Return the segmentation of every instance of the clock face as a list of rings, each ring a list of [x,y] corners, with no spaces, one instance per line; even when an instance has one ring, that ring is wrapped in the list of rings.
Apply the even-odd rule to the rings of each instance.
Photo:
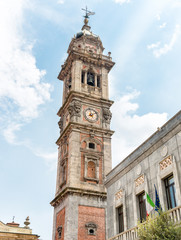
[[[88,121],[95,122],[98,120],[98,114],[96,110],[89,108],[87,108],[84,113],[85,117]]]

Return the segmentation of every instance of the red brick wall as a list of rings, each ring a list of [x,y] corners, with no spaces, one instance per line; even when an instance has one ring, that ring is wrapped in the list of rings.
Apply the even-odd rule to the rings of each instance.
[[[78,219],[78,240],[105,240],[105,209],[103,208],[92,207],[84,206],[79,206]],[[90,222],[96,223],[97,227],[96,235],[88,235],[88,231],[86,227],[84,225]]]
[[[56,229],[55,240],[60,240],[60,238],[58,238],[58,234],[57,229],[59,226],[62,226],[62,235],[61,240],[64,240],[64,231],[65,217],[65,208],[62,209],[62,210],[57,213],[56,222]]]

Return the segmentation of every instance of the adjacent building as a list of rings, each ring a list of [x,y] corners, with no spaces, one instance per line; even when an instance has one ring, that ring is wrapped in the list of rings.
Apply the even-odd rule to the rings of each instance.
[[[39,240],[39,236],[35,234],[32,234],[32,229],[31,229],[27,226],[30,224],[29,219],[29,217],[27,217],[24,223],[25,223],[25,227],[20,227],[20,225],[19,224],[14,222],[14,221],[10,223],[4,224],[4,223],[0,221],[0,240]]]
[[[180,111],[141,145],[133,152],[112,170],[109,173],[106,178],[105,184],[107,188],[107,234],[108,238],[117,239],[116,235],[120,235],[120,239],[136,239],[130,235],[134,235],[134,229],[132,230],[137,224],[138,220],[141,221],[146,218],[145,192],[147,192],[153,201],[155,201],[155,186],[159,195],[161,205],[164,210],[168,210],[175,221],[181,221],[181,140],[181,111]]]

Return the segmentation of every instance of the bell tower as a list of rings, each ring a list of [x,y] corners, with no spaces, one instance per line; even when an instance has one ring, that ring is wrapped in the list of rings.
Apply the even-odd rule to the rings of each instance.
[[[111,137],[114,132],[110,130],[111,113],[110,108],[113,103],[109,98],[108,83],[108,74],[114,64],[110,55],[103,55],[103,46],[99,36],[92,33],[88,21],[89,15],[94,14],[86,10],[86,14],[81,32],[77,33],[71,41],[68,50],[68,56],[57,78],[63,82],[63,102],[61,107],[58,112],[60,132],[60,136],[57,141],[58,149],[58,154],[57,177],[55,197],[50,204],[54,207],[53,240],[106,240],[105,218],[106,210],[106,192],[104,184],[104,179],[106,175],[112,168],[111,150]]]

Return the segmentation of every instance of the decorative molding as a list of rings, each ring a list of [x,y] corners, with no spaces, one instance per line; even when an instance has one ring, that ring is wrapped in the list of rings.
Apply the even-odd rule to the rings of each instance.
[[[91,197],[96,198],[94,197],[98,197],[102,201],[106,201],[107,197],[107,193],[105,192],[101,192],[93,190],[84,190],[80,188],[73,188],[67,187],[62,190],[64,191],[60,191],[56,194],[55,198],[49,203],[53,206],[57,206],[57,204],[59,204],[62,199],[69,194],[73,194],[78,196],[82,196],[84,195],[90,198]]]
[[[143,184],[145,180],[144,177],[144,175],[142,175],[136,179],[135,182],[135,186],[137,187]]]
[[[165,145],[162,149],[161,154],[162,157],[165,157],[167,155],[168,151],[167,145],[166,147]]]
[[[68,50],[69,55],[67,59],[63,65],[62,66],[61,72],[59,73],[58,78],[60,80],[64,79],[67,76],[71,69],[73,61],[77,59],[83,61],[84,61],[85,64],[89,64],[90,62],[95,65],[93,66],[101,67],[105,67],[109,72],[115,63],[113,61],[112,63],[112,58],[109,56],[108,56],[101,54],[95,53],[91,53],[91,58],[90,56],[86,51],[85,49],[82,49],[74,47],[73,48]]]
[[[72,101],[68,107],[68,112],[69,110],[70,117],[76,116],[80,117],[81,115],[80,116],[81,108],[81,103],[79,101],[75,100],[73,101]]]
[[[96,235],[97,225],[95,223],[91,222],[85,224],[85,229],[86,227],[88,231],[88,235]]]
[[[68,89],[72,88],[71,87],[71,82],[72,82],[71,78],[70,78],[66,80],[65,83],[65,87]]]
[[[160,170],[163,170],[169,166],[172,165],[173,161],[172,160],[172,156],[171,155],[169,156],[163,160],[159,163],[160,167]]]
[[[136,169],[136,172],[138,176],[141,174],[142,169],[140,164],[139,164]]]
[[[60,131],[60,134],[62,132],[63,128],[63,119],[61,118],[58,123]]]
[[[103,108],[103,121],[110,124],[112,116],[112,114],[109,108]]]
[[[118,200],[122,198],[123,196],[123,190],[121,189],[120,191],[115,194],[115,199]]]

